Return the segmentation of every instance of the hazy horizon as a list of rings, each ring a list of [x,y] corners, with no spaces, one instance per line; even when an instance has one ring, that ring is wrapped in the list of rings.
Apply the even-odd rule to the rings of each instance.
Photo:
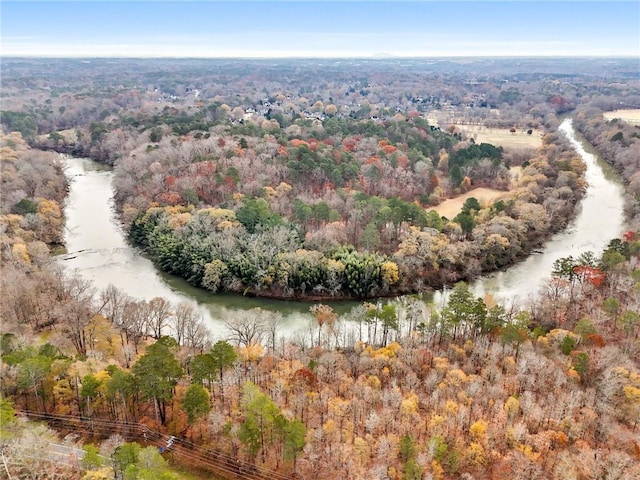
[[[0,5],[2,16],[1,52],[3,57],[88,58],[242,58],[246,59],[309,58],[383,58],[508,57],[639,57],[640,51],[640,2],[628,1],[606,2],[543,2],[513,1],[439,2],[433,1],[321,2],[299,1],[226,2],[216,1],[164,2],[144,1],[120,2],[5,2]]]
[[[347,56],[326,55],[310,56],[275,56],[271,57],[259,56],[199,56],[150,56],[132,55],[128,56],[122,55],[103,56],[79,55],[28,55],[2,55],[2,58],[9,59],[87,60],[206,60],[381,60],[424,60],[471,59],[475,60],[490,59],[580,59],[604,59],[608,58],[622,60],[636,60],[639,56],[631,55],[520,55],[484,55],[480,56],[464,55],[418,56],[391,56],[385,57],[373,55]]]

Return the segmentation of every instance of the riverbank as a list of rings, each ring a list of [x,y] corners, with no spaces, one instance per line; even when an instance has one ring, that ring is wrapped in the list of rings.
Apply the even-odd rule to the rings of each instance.
[[[213,295],[204,290],[188,285],[184,280],[158,271],[152,262],[125,241],[124,234],[116,218],[112,203],[113,189],[112,184],[113,172],[89,160],[67,159],[68,172],[73,178],[70,197],[67,203],[68,226],[65,240],[70,252],[83,251],[77,258],[63,262],[66,267],[78,270],[92,280],[97,288],[106,288],[110,283],[122,288],[135,298],[150,299],[158,295],[176,303],[186,301],[195,305],[213,326],[228,316],[230,311],[260,308],[285,313],[290,330],[307,323],[308,301],[331,301],[334,308],[340,311],[347,311],[358,303],[333,296],[316,296],[305,302],[292,299],[274,300],[261,295],[256,297],[219,293]],[[510,268],[476,278],[470,285],[478,295],[489,292],[501,297],[525,296],[536,291],[548,277],[555,259],[586,250],[600,251],[622,228],[616,219],[622,215],[622,189],[613,179],[603,178],[603,183],[589,179],[590,185],[574,219],[566,230],[549,238],[542,249],[544,253],[521,257]],[[587,157],[587,177],[592,169],[598,169],[595,159]],[[594,175],[605,177],[600,168]],[[94,239],[108,240],[94,244]],[[454,282],[442,282],[448,286]]]
[[[626,186],[625,203],[625,215],[631,229],[635,230],[640,229],[640,140],[637,131],[638,127],[631,125],[624,121],[612,120],[607,121],[608,115],[598,112],[581,110],[576,113],[576,127],[587,141],[606,163],[610,165],[624,180]],[[636,115],[640,110],[634,110]]]
[[[587,166],[585,177],[589,185],[577,210],[577,215],[564,230],[553,235],[544,245],[542,253],[531,255],[519,263],[506,270],[488,275],[473,283],[472,288],[475,294],[481,296],[490,293],[500,300],[514,303],[521,299],[533,296],[548,282],[555,260],[571,256],[576,257],[585,252],[590,251],[597,254],[603,250],[611,240],[618,237],[628,228],[624,216],[624,189],[620,178],[605,162],[589,150],[589,143],[579,138],[573,128],[571,119],[565,119],[560,127]],[[436,295],[436,302],[441,300]]]

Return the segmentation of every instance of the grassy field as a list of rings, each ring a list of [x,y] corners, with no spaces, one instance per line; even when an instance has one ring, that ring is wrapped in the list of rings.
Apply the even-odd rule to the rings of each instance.
[[[525,130],[519,129],[514,133],[511,133],[508,128],[492,128],[474,125],[456,125],[456,130],[466,133],[468,137],[472,137],[478,143],[489,143],[498,146],[516,148],[537,148],[541,146],[542,142],[542,130],[534,130],[532,134],[528,135]]]
[[[510,128],[500,128],[488,127],[481,125],[470,125],[458,123],[452,116],[440,111],[434,111],[424,117],[430,125],[445,127],[450,124],[456,125],[456,132],[463,132],[467,134],[467,137],[472,137],[478,143],[489,143],[498,146],[514,148],[537,148],[541,146],[544,132],[542,129],[534,129],[531,135],[526,134],[527,129],[518,129],[513,133],[509,132]]]
[[[464,203],[468,198],[475,197],[483,208],[490,205],[496,201],[507,197],[509,192],[484,187],[480,187],[469,191],[464,194],[454,198],[446,200],[435,207],[428,209],[436,211],[441,216],[451,219],[455,217],[461,210]],[[522,167],[521,166],[511,167],[510,171],[512,179],[510,189],[516,188],[522,175]]]
[[[434,210],[440,215],[452,219],[460,212],[464,203],[468,198],[472,197],[476,198],[482,207],[487,206],[505,196],[509,193],[508,192],[482,187],[471,190],[468,192],[455,198],[447,200],[432,208],[429,210]]]
[[[622,109],[604,113],[604,117],[608,120],[611,120],[615,118],[618,118],[628,123],[635,125],[640,125],[640,109]]]

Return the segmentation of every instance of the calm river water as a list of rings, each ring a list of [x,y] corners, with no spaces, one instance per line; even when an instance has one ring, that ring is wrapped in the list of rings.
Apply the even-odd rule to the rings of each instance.
[[[250,298],[234,295],[213,295],[189,285],[183,280],[160,272],[152,262],[126,243],[124,234],[115,216],[113,205],[112,170],[88,159],[67,158],[67,175],[71,178],[71,188],[65,209],[66,219],[65,241],[68,253],[59,258],[67,268],[76,270],[101,290],[111,283],[137,299],[150,299],[159,295],[176,304],[185,301],[196,305],[206,320],[214,336],[220,337],[225,335],[222,323],[234,311],[258,307],[283,312],[284,321],[279,331],[286,336],[303,329],[309,324],[308,303],[292,302]],[[576,138],[570,120],[565,120],[559,129],[566,135],[587,164],[586,176],[589,186],[576,218],[565,231],[554,236],[546,245],[542,253],[533,255],[504,272],[498,272],[475,281],[471,287],[478,296],[490,292],[497,298],[507,301],[526,298],[539,290],[548,278],[555,259],[570,255],[577,255],[588,250],[600,252],[609,241],[623,232],[623,187],[612,169],[598,159]],[[356,302],[342,302],[332,305],[339,313],[349,310]],[[432,297],[436,304],[442,303],[443,292],[436,292]]]

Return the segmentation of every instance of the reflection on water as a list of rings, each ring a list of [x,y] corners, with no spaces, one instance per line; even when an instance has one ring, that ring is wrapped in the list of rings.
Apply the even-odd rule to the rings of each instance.
[[[101,289],[113,284],[134,298],[145,299],[161,296],[175,304],[185,301],[197,306],[215,336],[224,336],[222,323],[235,311],[259,307],[280,312],[285,316],[279,332],[289,335],[307,326],[310,320],[309,303],[263,299],[221,294],[213,295],[187,284],[184,280],[158,271],[152,262],[126,243],[123,232],[114,216],[112,193],[113,172],[108,168],[90,160],[69,158],[66,162],[71,187],[65,210],[67,220],[65,238],[68,253],[58,258],[66,267],[74,269],[93,282],[96,288]],[[623,189],[616,175],[591,153],[585,150],[574,134],[570,121],[565,119],[560,128],[587,163],[586,177],[589,187],[580,207],[577,217],[564,232],[556,235],[546,244],[543,253],[535,254],[504,272],[498,272],[473,282],[472,287],[476,295],[491,293],[497,298],[507,301],[525,298],[539,290],[549,276],[554,261],[558,258],[591,250],[598,253],[613,238],[623,232]],[[351,309],[358,302],[338,302],[331,304],[337,312],[343,313]],[[442,291],[422,297],[439,305],[443,302]]]

